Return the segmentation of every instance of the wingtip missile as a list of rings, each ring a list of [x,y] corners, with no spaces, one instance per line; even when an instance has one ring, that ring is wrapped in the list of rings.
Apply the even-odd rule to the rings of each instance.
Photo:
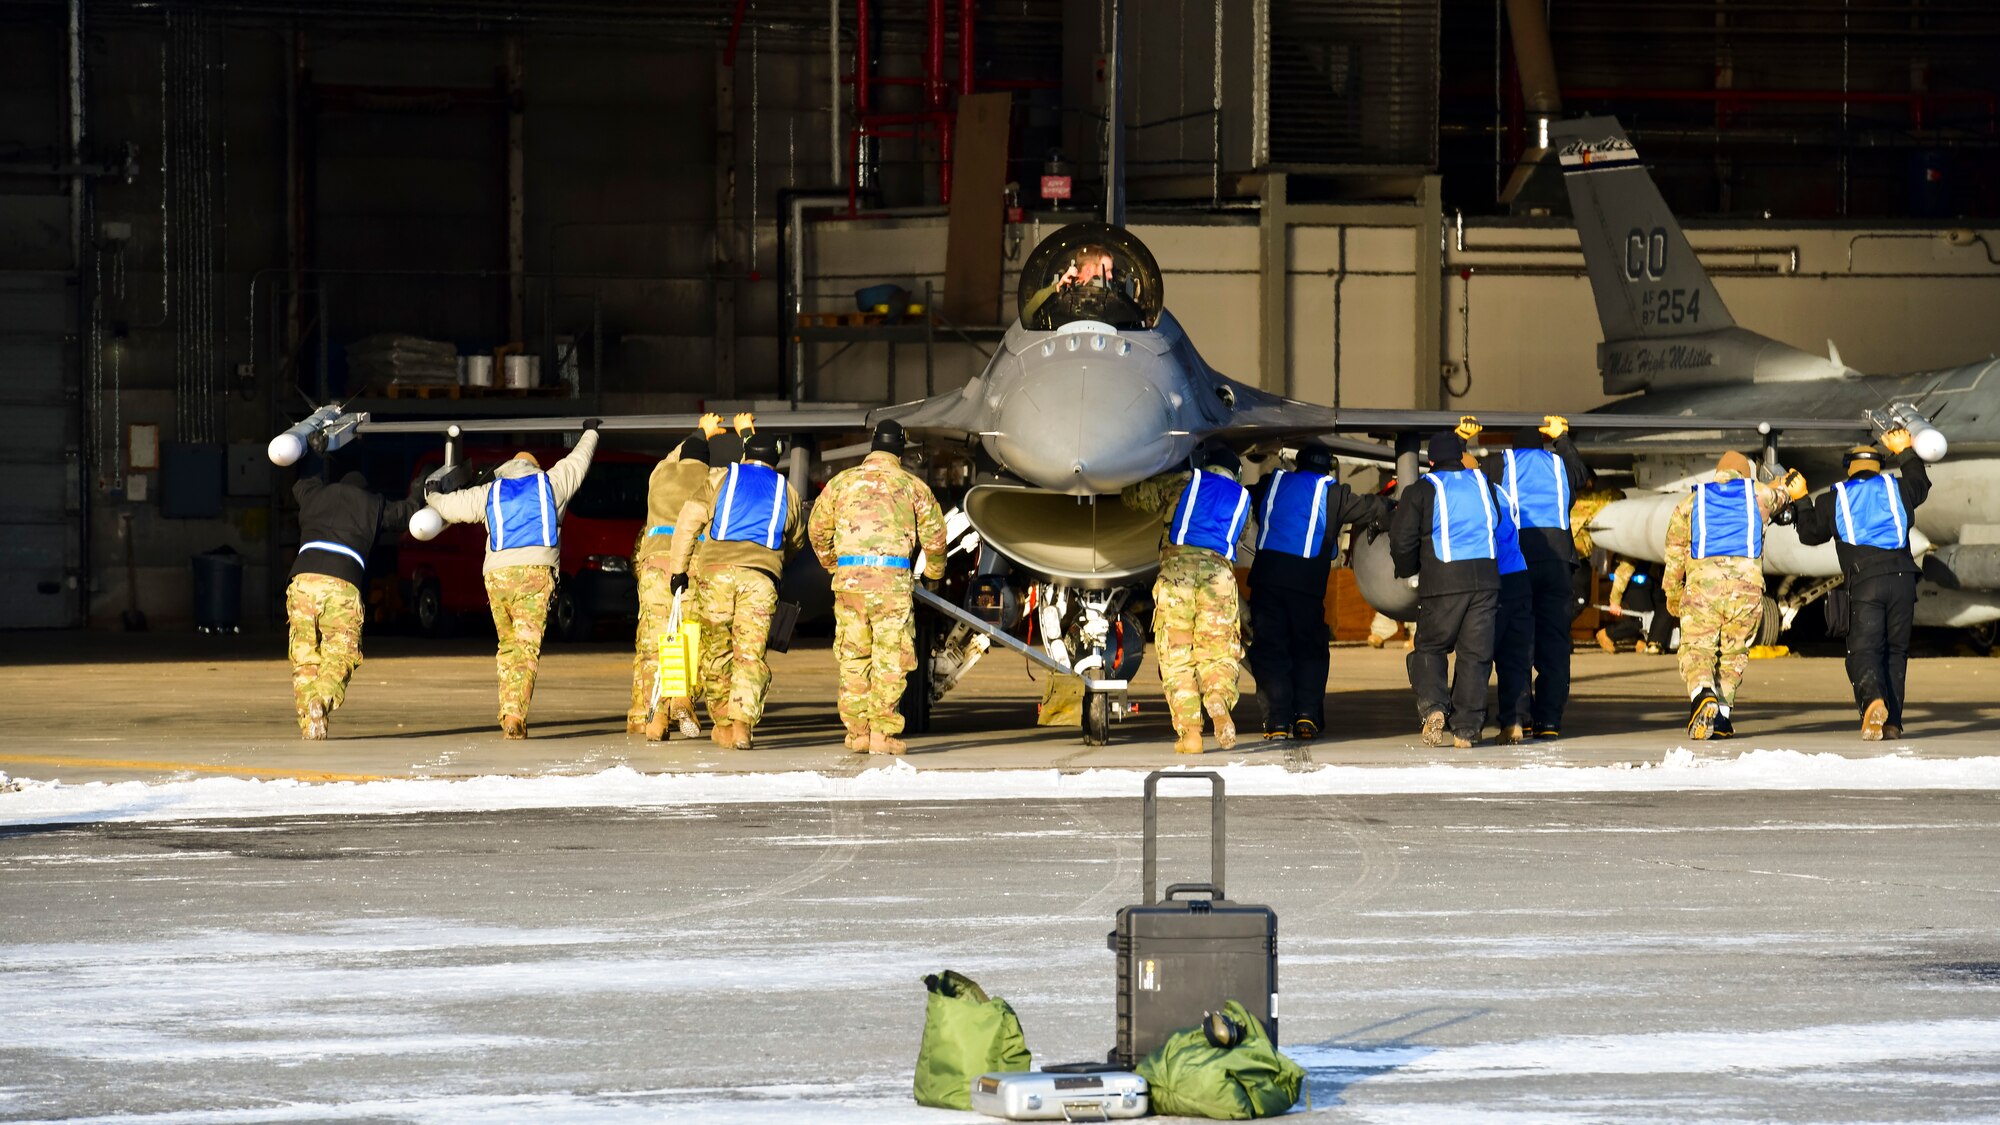
[[[1910,446],[1925,463],[1936,463],[1948,453],[1949,441],[1912,403],[1892,403],[1884,410],[1870,410],[1866,412],[1876,438],[1895,429],[1905,430],[1910,438]]]
[[[267,447],[267,455],[273,464],[282,467],[293,465],[311,448],[316,447],[328,452],[342,447],[358,435],[359,429],[371,417],[365,412],[343,413],[338,403],[321,407],[289,429],[273,438]]]

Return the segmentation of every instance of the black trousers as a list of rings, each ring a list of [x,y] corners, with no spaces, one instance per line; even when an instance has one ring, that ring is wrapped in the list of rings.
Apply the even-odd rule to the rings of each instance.
[[[1915,576],[1910,574],[1880,575],[1849,582],[1850,623],[1846,641],[1846,665],[1858,708],[1864,710],[1871,699],[1882,698],[1888,709],[1888,724],[1903,726],[1903,709],[1909,641],[1916,599]]]
[[[1572,571],[1577,569],[1562,561],[1532,562],[1526,572],[1532,593],[1534,683],[1528,718],[1534,730],[1560,730],[1570,690],[1571,640],[1570,631],[1576,608],[1572,591]]]
[[[1512,725],[1528,726],[1531,721],[1531,675],[1537,654],[1535,604],[1529,570],[1502,575],[1495,632],[1494,659],[1498,688],[1497,724],[1502,728]]]
[[[1330,631],[1324,620],[1324,600],[1305,592],[1273,587],[1253,588],[1250,597],[1251,642],[1246,653],[1262,705],[1266,729],[1289,728],[1296,719],[1307,719],[1324,730],[1324,696],[1328,680]]]
[[[1455,594],[1422,596],[1417,611],[1415,646],[1406,661],[1420,720],[1435,712],[1444,712],[1453,734],[1476,739],[1483,731],[1488,682],[1492,673],[1496,621],[1500,600],[1499,590],[1482,590]],[[1448,656],[1456,650],[1456,667],[1448,667]]]

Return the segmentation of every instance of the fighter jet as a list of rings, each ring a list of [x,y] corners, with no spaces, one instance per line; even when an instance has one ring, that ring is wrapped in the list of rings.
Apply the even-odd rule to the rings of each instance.
[[[973,479],[954,518],[954,556],[974,563],[964,605],[919,590],[919,597],[945,621],[923,644],[912,724],[921,731],[929,709],[994,642],[1011,647],[1047,668],[1082,678],[1085,740],[1101,745],[1113,720],[1129,711],[1124,692],[1143,655],[1146,630],[1129,603],[1157,566],[1161,521],[1120,504],[1119,491],[1159,473],[1187,467],[1203,447],[1218,443],[1255,455],[1313,436],[1348,454],[1387,461],[1395,448],[1345,434],[1404,435],[1405,480],[1416,475],[1410,437],[1457,424],[1459,415],[1433,411],[1341,410],[1281,397],[1227,377],[1209,366],[1165,304],[1161,271],[1145,245],[1126,228],[1094,222],[1063,227],[1038,244],[1023,265],[1015,320],[985,370],[959,390],[871,411],[805,410],[761,417],[759,425],[784,432],[856,430],[893,417],[924,443],[931,455],[969,460]],[[323,410],[273,442],[273,460],[302,446],[316,426],[330,433],[443,432],[453,441],[468,433],[575,429],[579,418],[385,422]],[[1385,549],[1364,545],[1355,563],[1370,601],[1387,612],[1414,608],[1414,591],[1388,574]],[[694,415],[628,415],[603,418],[605,431],[676,431],[693,427]],[[1670,430],[1759,425],[1672,416],[1620,415],[1612,425]],[[1838,431],[1849,441],[1866,429],[1855,419],[1767,419],[1769,429]],[[1486,415],[1495,425],[1539,425],[1542,415]],[[1025,643],[1012,632],[1029,615],[1038,646]]]
[[[1619,554],[1660,562],[1668,515],[1706,455],[1731,446],[1723,433],[1665,432],[1653,424],[1660,417],[1757,419],[1792,413],[1842,423],[1866,416],[1875,432],[1898,425],[1910,429],[1934,483],[1930,498],[1916,513],[1913,552],[1924,555],[1916,623],[1981,629],[1988,644],[2000,615],[2000,487],[2000,357],[1946,369],[1897,375],[1866,375],[1846,366],[1830,343],[1828,357],[1814,355],[1737,325],[1617,120],[1591,117],[1560,122],[1551,127],[1551,145],[1560,160],[1602,329],[1598,360],[1605,391],[1633,395],[1576,419],[1589,433],[1584,452],[1620,455],[1647,449],[1631,458],[1638,484],[1670,491],[1636,494],[1601,509],[1589,527],[1595,543]],[[1831,546],[1803,548],[1790,528],[1775,528],[1767,540],[1766,571],[1776,582],[1777,622],[1786,623],[1840,574]],[[1783,460],[1821,486],[1839,479],[1840,452],[1858,436],[1835,429],[1804,430],[1775,422],[1763,437],[1775,454],[1782,433]],[[1627,430],[1611,425],[1622,415],[1635,419]]]

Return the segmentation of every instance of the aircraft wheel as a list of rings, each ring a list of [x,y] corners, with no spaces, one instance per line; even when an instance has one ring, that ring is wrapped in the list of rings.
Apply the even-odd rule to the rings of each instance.
[[[448,635],[451,630],[452,616],[443,606],[440,585],[435,581],[425,581],[417,590],[413,600],[413,613],[418,631],[426,638],[439,638]]]
[[[1778,644],[1783,628],[1778,602],[1770,596],[1765,596],[1762,600],[1762,610],[1760,623],[1756,639],[1757,645],[1770,646]]]
[[[936,624],[934,614],[921,610],[913,610],[915,669],[908,674],[899,707],[905,723],[904,734],[925,734],[930,730],[932,703],[929,691],[933,647],[936,642]]]
[[[577,642],[589,639],[593,622],[585,616],[572,588],[566,584],[559,587],[557,596],[549,612],[551,631],[556,638],[566,642]]]
[[[1086,690],[1082,710],[1082,725],[1085,745],[1102,746],[1108,744],[1111,724],[1110,693]]]
[[[1987,622],[1967,628],[1965,632],[1968,643],[1980,655],[1990,655],[2000,640],[2000,622]]]

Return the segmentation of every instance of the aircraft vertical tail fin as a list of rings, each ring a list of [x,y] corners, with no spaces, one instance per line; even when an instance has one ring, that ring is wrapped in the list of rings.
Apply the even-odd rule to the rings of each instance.
[[[1560,161],[1606,343],[1687,336],[1733,327],[1734,322],[1634,148],[1615,117],[1590,117],[1551,123],[1550,142]]]

